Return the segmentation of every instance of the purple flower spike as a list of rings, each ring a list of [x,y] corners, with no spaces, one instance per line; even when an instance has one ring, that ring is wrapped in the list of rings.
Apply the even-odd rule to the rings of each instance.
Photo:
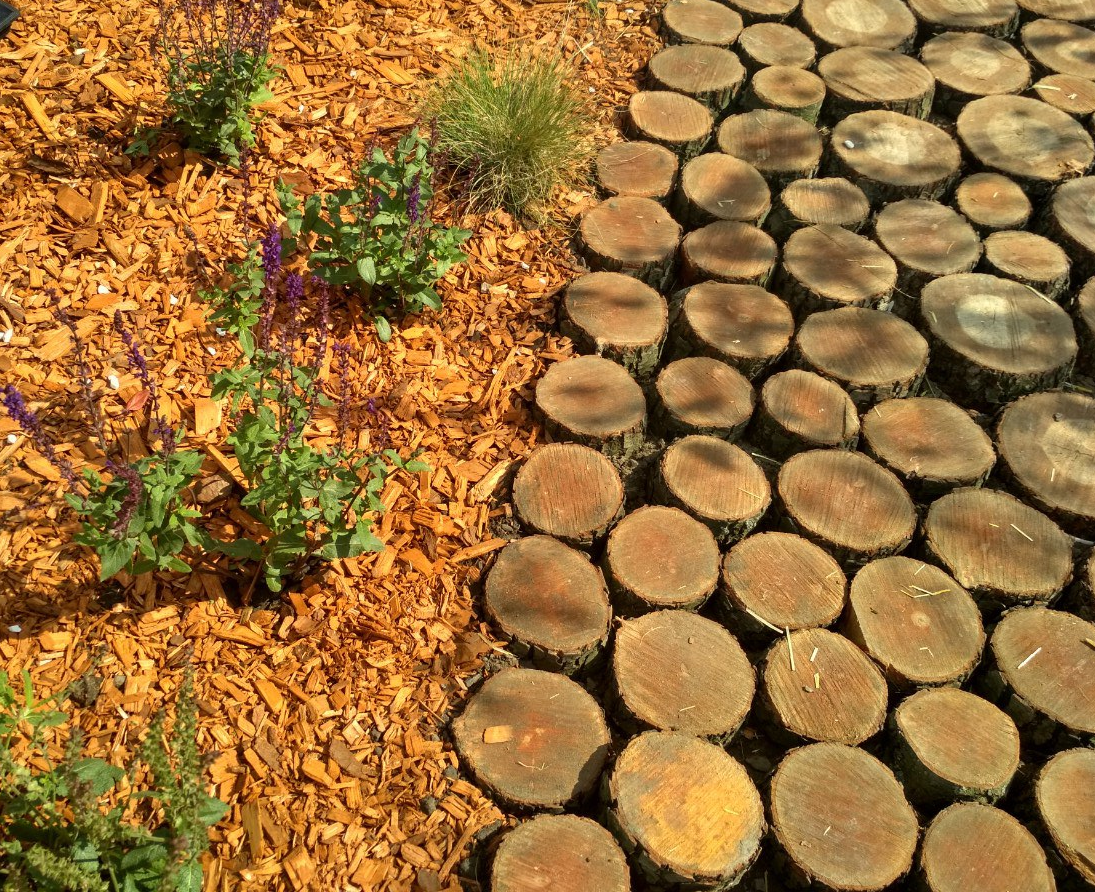
[[[116,539],[121,539],[125,537],[144,490],[144,484],[138,472],[131,466],[108,462],[107,467],[115,476],[126,484],[126,494],[116,516],[110,528],[111,535]]]
[[[413,226],[417,224],[421,218],[421,173],[415,175],[410,191],[407,197],[407,212],[410,225]]]
[[[301,329],[301,321],[300,314],[303,297],[303,290],[304,286],[303,277],[298,273],[292,272],[286,275],[285,286],[285,300],[287,316],[282,334],[282,350],[288,360],[292,358]]]
[[[332,349],[336,369],[339,381],[338,422],[339,443],[342,448],[349,431],[352,390],[352,382],[350,376],[350,346],[348,342],[343,341],[335,343]]]
[[[132,369],[136,372],[143,387],[149,393],[151,432],[161,440],[161,450],[164,456],[171,456],[175,450],[175,436],[174,431],[160,412],[157,386],[149,370],[147,362],[130,329],[126,327],[120,311],[115,311],[113,324],[127,348],[127,358]]]
[[[77,479],[71,463],[57,455],[52,441],[43,428],[37,414],[27,406],[22,394],[15,386],[8,384],[3,389],[2,401],[10,417],[17,422],[39,451],[59,472],[73,491],[77,490]]]

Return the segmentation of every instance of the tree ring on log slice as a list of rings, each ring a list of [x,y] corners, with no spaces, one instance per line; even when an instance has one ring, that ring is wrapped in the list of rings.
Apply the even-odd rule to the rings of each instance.
[[[759,225],[769,212],[771,204],[769,188],[763,176],[750,164],[737,158],[716,152],[700,155],[685,164],[675,195],[673,207],[677,218],[689,231],[719,220],[743,221]]]
[[[923,46],[920,53],[921,60],[937,81],[935,107],[937,114],[944,112],[951,116],[958,114],[965,103],[983,96],[1020,93],[1029,86],[1031,79],[1031,66],[1014,47],[1002,40],[981,33],[946,33],[932,39]]]
[[[568,286],[562,305],[561,331],[571,338],[579,352],[596,354],[618,362],[639,379],[651,376],[657,367],[668,328],[668,308],[665,299],[651,287],[623,274],[598,272],[580,276]]]
[[[749,378],[756,377],[779,358],[786,350],[794,331],[792,313],[785,303],[774,295],[757,286],[711,282],[703,282],[674,295],[673,304],[676,313],[671,332],[681,348],[674,351],[679,355],[699,354],[718,359],[732,365]]]
[[[1072,541],[1049,518],[1006,493],[976,488],[960,488],[942,497],[930,506],[923,523],[926,550],[987,610],[1034,602],[1048,602],[1064,589],[1072,575]]]
[[[504,836],[494,856],[491,872],[491,892],[537,892],[543,890],[546,877],[550,876],[550,886],[553,892],[630,892],[631,888],[627,863],[624,854],[610,833],[593,820],[573,815],[541,815],[521,824]]]
[[[986,700],[952,686],[919,691],[901,703],[892,714],[890,733],[893,746],[893,766],[911,801],[920,804],[969,800],[992,803],[1005,795],[1019,766],[1020,736],[1012,719]]]
[[[1070,75],[1055,74],[1043,78],[1033,85],[1028,94],[1076,118],[1086,119],[1095,112],[1095,81]]]
[[[1076,370],[1095,379],[1095,280],[1089,280],[1077,296],[1073,312],[1079,345],[1079,353],[1076,365]]]
[[[799,0],[728,0],[728,5],[741,14],[744,22],[749,26],[759,23],[782,22],[798,9]]]
[[[565,676],[540,670],[507,668],[488,679],[469,700],[463,713],[452,722],[455,748],[476,782],[500,802],[517,809],[559,811],[589,794],[595,787],[608,755],[610,736],[601,708],[590,694]]]
[[[519,658],[529,657],[539,668],[570,673],[581,669],[598,656],[608,639],[611,611],[604,579],[587,556],[548,536],[531,536],[512,543],[502,550],[487,577],[484,598],[485,613],[510,643],[511,649]]]
[[[620,726],[630,732],[653,729],[710,738],[722,745],[728,743],[748,714],[756,688],[752,665],[736,639],[719,624],[687,611],[663,610],[619,623],[615,636],[612,663],[612,690]]]
[[[621,520],[609,536],[602,564],[617,612],[626,615],[637,615],[667,608],[698,609],[714,591],[718,578],[719,552],[717,543],[708,528],[679,509],[652,505],[638,509]]]
[[[1041,17],[1074,22],[1090,22],[1095,21],[1095,3],[1090,0],[1020,0],[1019,5],[1025,19]]]
[[[1073,264],[1073,275],[1079,280],[1095,274],[1095,177],[1084,177],[1063,184],[1057,188],[1051,201],[1046,222],[1046,234],[1065,248]]]
[[[1013,181],[1003,175],[992,173],[976,173],[962,180],[957,187],[955,194],[955,208],[968,219],[977,231],[983,234],[999,230],[1022,229],[1030,218],[1032,206],[1024,191]]]
[[[838,634],[822,628],[810,628],[787,633],[773,644],[763,658],[761,672],[762,707],[766,718],[774,723],[777,737],[791,736],[805,740],[860,744],[880,731],[885,720],[887,705],[887,686],[881,671],[855,644]]]
[[[722,748],[698,738],[670,732],[649,731],[633,739],[617,760],[605,788],[608,802],[607,823],[630,857],[635,872],[649,882],[693,889],[724,889],[734,885],[757,858],[766,828],[761,797],[743,767]]]
[[[907,199],[889,204],[880,211],[875,220],[875,235],[880,245],[895,258],[898,270],[896,292],[894,297],[895,311],[904,318],[915,318],[915,304],[920,291],[928,281],[939,276],[972,271],[980,258],[983,247],[977,234],[965,219],[954,210],[935,201],[920,199]]]
[[[900,552],[910,543],[916,526],[916,513],[912,502],[896,476],[862,454],[840,450],[814,450],[794,455],[785,462],[779,472],[777,486],[783,508],[799,533],[823,546],[842,564],[860,563]]]
[[[718,147],[722,152],[752,164],[765,178],[773,188],[781,188],[796,179],[814,176],[822,154],[822,141],[817,128],[800,118],[785,112],[763,109],[729,116],[720,125],[717,132]]]
[[[887,308],[891,304],[898,273],[894,260],[873,241],[839,226],[824,224],[796,230],[786,241],[778,277],[788,301],[800,319],[819,311],[845,307],[872,307]]]
[[[1021,33],[1022,43],[1027,52],[1044,73],[1069,75],[1089,79],[1095,78],[1095,31],[1069,22],[1041,19],[1024,24]]]
[[[767,108],[792,114],[812,124],[816,123],[825,95],[825,85],[821,78],[809,71],[791,66],[770,66],[757,71],[750,80],[743,106],[747,108]]]
[[[659,290],[671,279],[682,228],[661,205],[650,199],[628,196],[618,196],[609,199],[590,209],[582,218],[579,232],[586,259],[595,271],[624,272]]]
[[[1030,832],[1016,819],[1002,810],[984,804],[965,802],[952,805],[937,815],[925,833],[919,864],[920,873],[928,892],[967,892],[973,888],[981,892],[1010,892],[1021,889],[1027,892],[1056,892],[1056,885],[1044,851]]]
[[[695,434],[706,434],[723,438],[731,442],[735,441],[749,422],[755,405],[756,395],[750,382],[735,368],[718,360],[707,357],[688,357],[671,363],[661,371],[655,383],[656,403],[654,418],[658,430],[669,436]]]
[[[642,390],[622,366],[607,359],[595,356],[579,356],[552,364],[537,383],[535,391],[536,407],[544,419],[547,432],[555,441],[576,442],[597,449],[612,458],[626,459],[642,446],[646,421],[646,402]]]
[[[1088,884],[1095,884],[1095,837],[1090,829],[1095,826],[1095,750],[1084,748],[1068,750],[1057,754],[1041,769],[1036,782],[1035,801],[1040,819],[1056,850]]]
[[[697,100],[718,116],[736,99],[747,74],[738,57],[731,51],[721,47],[693,43],[668,47],[656,53],[648,62],[648,72],[652,89],[678,92]]]
[[[830,143],[831,174],[845,176],[862,189],[872,203],[878,205],[904,198],[938,199],[947,191],[959,173],[961,158],[958,146],[950,136],[939,128],[922,120],[888,111],[876,110],[850,115],[834,127]]]
[[[753,424],[748,434],[750,441],[759,447],[771,458],[783,460],[798,452],[820,448],[855,449],[860,433],[860,421],[854,403],[839,385],[812,372],[793,369],[772,375],[762,388]]]
[[[813,42],[799,31],[788,26],[771,22],[763,22],[746,27],[738,38],[738,51],[750,73],[769,66],[786,66],[807,69],[813,65],[816,57],[816,51]]]
[[[902,556],[894,556],[870,562],[857,573],[851,584],[844,633],[880,665],[887,679],[899,689],[962,683],[972,672],[980,658],[985,642],[985,634],[978,608],[967,592],[953,579],[936,567]]]
[[[713,281],[734,284],[743,284],[763,287],[768,283],[779,254],[774,239],[756,227],[744,222],[718,221],[686,235],[680,247],[680,271],[684,283],[693,284],[704,281]]]
[[[629,136],[634,139],[654,142],[668,147],[684,160],[694,157],[706,147],[713,125],[711,113],[704,105],[685,95],[670,91],[640,91],[630,98],[628,109]]]
[[[1061,247],[1040,235],[1023,231],[999,231],[989,235],[984,242],[984,255],[981,265],[982,271],[1019,282],[1060,303],[1065,299],[1069,281],[1070,263],[1068,256]]]
[[[885,400],[865,413],[862,420],[862,435],[866,453],[900,477],[910,492],[920,501],[931,501],[958,487],[979,486],[986,480],[996,461],[996,455],[990,438],[963,409],[946,400],[928,397]]]
[[[869,47],[899,51],[911,48],[916,32],[916,20],[905,3],[900,0],[802,0],[799,22],[806,32],[814,38],[821,47],[833,50],[851,47]]]
[[[858,46],[837,50],[821,58],[816,69],[828,88],[822,118],[826,122],[835,122],[850,114],[875,109],[880,109],[926,119],[931,107],[934,94],[935,81],[930,71],[921,63],[910,57],[890,50]]]
[[[1005,403],[1029,392],[1059,386],[1071,371],[1077,352],[1076,336],[1068,313],[1047,298],[1018,283],[986,274],[954,274],[930,282],[921,292],[920,315],[932,346],[930,377],[965,407],[989,407]]]
[[[840,384],[860,409],[865,409],[881,400],[915,394],[928,363],[928,344],[912,325],[890,313],[858,307],[846,307],[813,314],[802,324],[795,338],[795,351],[800,364]]]
[[[655,486],[658,502],[680,508],[707,526],[722,545],[735,542],[751,532],[766,511],[771,501],[771,488],[762,470],[746,452],[722,439],[708,436],[692,435],[677,441],[667,448],[659,464],[659,473]]]
[[[970,102],[958,116],[956,124],[957,134],[965,149],[981,168],[1005,173],[1036,192],[1042,192],[1064,180],[1083,175],[1089,168],[1095,155],[1092,139],[1082,125],[1068,115],[1038,100],[1016,96],[989,96]]]
[[[716,603],[723,623],[751,641],[769,643],[780,628],[795,630],[828,626],[838,619],[846,603],[847,580],[838,563],[821,548],[799,536],[781,532],[767,532],[748,537],[733,547],[723,559]]]
[[[663,34],[668,44],[685,44],[694,43],[728,47],[738,39],[743,27],[743,19],[736,11],[714,0],[671,0],[662,11]]]
[[[791,751],[780,764],[771,780],[771,811],[773,834],[793,866],[794,872],[826,890],[870,892],[887,888],[910,869],[917,844],[918,830],[917,819],[896,779],[885,765],[861,749],[833,743],[818,743]]]
[[[624,195],[647,198],[663,203],[672,191],[676,181],[679,165],[678,157],[666,147],[655,143],[636,141],[621,141],[609,145],[598,154],[596,161],[597,178],[603,190],[611,195]],[[712,0],[695,0],[695,2],[712,2]]]
[[[1015,0],[980,0],[976,3],[971,3],[966,0],[909,0],[909,8],[922,25],[921,31],[933,34],[945,32],[982,32],[994,37],[1005,38],[1013,34],[1018,23],[1019,9]]]
[[[604,455],[588,447],[572,443],[544,445],[534,450],[516,475],[513,487],[513,498],[519,519],[533,531],[556,537],[571,545],[588,546],[604,535],[623,510],[624,489],[618,472]]]
[[[775,239],[782,241],[794,231],[805,226],[820,225],[840,226],[855,232],[861,228],[870,214],[870,205],[862,190],[843,178],[824,178],[799,180],[790,184],[781,192],[767,221],[767,227]]]

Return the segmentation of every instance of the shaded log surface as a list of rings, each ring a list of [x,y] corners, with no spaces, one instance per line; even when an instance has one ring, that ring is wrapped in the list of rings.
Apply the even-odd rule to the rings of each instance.
[[[780,764],[771,781],[771,810],[773,833],[780,846],[801,875],[826,890],[882,890],[909,871],[918,840],[917,818],[889,769],[869,754],[857,748],[830,743],[821,743],[792,750]]]
[[[923,46],[920,53],[921,60],[937,81],[935,107],[937,113],[958,114],[965,103],[984,96],[1020,93],[1029,86],[1031,79],[1031,66],[1017,50],[1005,41],[980,33],[946,33],[932,39]]]
[[[655,54],[648,63],[648,72],[652,89],[679,92],[700,102],[718,116],[736,99],[747,74],[738,57],[731,51],[725,48],[694,43],[668,47]]]
[[[631,97],[628,107],[629,136],[634,139],[654,142],[668,147],[686,160],[700,153],[705,147],[713,125],[711,113],[705,106],[685,95],[669,91],[640,91]]]
[[[1079,282],[1095,273],[1095,177],[1084,177],[1059,185],[1052,198],[1045,223],[1046,234],[1065,248],[1072,262],[1074,275]]]
[[[714,0],[671,0],[662,11],[663,33],[670,44],[698,43],[720,46],[730,46],[738,39],[743,27],[742,17],[737,12]]]
[[[828,90],[823,110],[823,121],[834,122],[852,113],[879,109],[921,118],[927,117],[934,95],[935,81],[931,73],[923,64],[908,56],[885,49],[862,46],[853,46],[830,53],[819,60],[817,69]]]
[[[867,47],[891,50],[904,50],[911,46],[916,32],[916,20],[902,0],[802,0],[800,22],[805,31],[816,39],[819,46],[833,50],[848,47]]]
[[[1077,296],[1073,312],[1079,345],[1079,351],[1076,367],[1077,371],[1095,378],[1095,280],[1089,280]]]
[[[721,123],[717,132],[718,147],[722,152],[752,164],[777,189],[795,179],[812,176],[816,170],[822,154],[822,141],[818,131],[812,124],[785,112],[763,109],[729,116]]]
[[[1068,750],[1053,757],[1041,770],[1036,781],[1035,800],[1040,819],[1056,850],[1088,884],[1095,884],[1095,805],[1095,749],[1084,748]]]
[[[602,188],[609,194],[626,195],[653,199],[662,202],[668,197],[674,186],[678,172],[679,160],[671,150],[655,143],[621,141],[609,145],[598,154],[596,161],[597,178]]]
[[[491,869],[491,892],[534,892],[549,887],[556,892],[630,892],[631,886],[626,858],[611,834],[593,820],[572,815],[541,815],[521,824],[506,835],[497,849]]]
[[[816,52],[813,42],[799,31],[786,25],[770,22],[762,22],[743,29],[738,41],[738,50],[747,69],[753,72],[768,66],[787,66],[806,69],[814,64]]]
[[[1021,33],[1023,47],[1043,72],[1069,75],[1089,79],[1095,78],[1095,31],[1072,23],[1045,18],[1030,22],[1023,26]]]
[[[770,192],[764,177],[749,163],[722,153],[708,153],[693,159],[684,166],[675,198],[674,207],[676,218],[688,229],[694,229],[719,220],[741,221],[758,224],[767,216],[771,205]]]
[[[785,239],[794,231],[804,226],[819,225],[841,226],[857,232],[866,221],[870,213],[870,204],[860,188],[841,178],[822,178],[799,180],[789,185],[781,192],[765,226],[779,240]]]
[[[981,271],[1007,278],[1028,286],[1058,302],[1062,302],[1069,282],[1070,262],[1068,256],[1060,246],[1037,234],[1019,231],[1001,231],[990,234],[985,240]]]
[[[1090,0],[1020,0],[1019,5],[1026,17],[1036,18],[1041,17],[1081,23],[1095,21],[1095,3]]]
[[[658,430],[668,435],[707,434],[735,441],[751,418],[756,399],[752,385],[740,372],[729,365],[708,357],[688,357],[669,364],[659,374],[655,386],[657,401],[654,419]]]
[[[588,210],[581,220],[579,232],[584,255],[594,271],[624,272],[659,290],[670,280],[681,235],[681,227],[660,204],[650,199],[628,196],[615,196]]]
[[[955,31],[983,32],[995,37],[1007,37],[1013,34],[1018,23],[1019,9],[1015,0],[979,0],[975,4],[965,0],[909,0],[910,9],[921,24],[921,34]]]
[[[860,422],[854,403],[839,385],[812,372],[793,369],[775,374],[766,381],[762,389],[749,438],[770,457],[782,460],[797,452],[828,447],[851,449],[855,447],[860,433]]]
[[[798,0],[728,0],[728,5],[740,13],[746,24],[753,25],[763,22],[781,22],[786,19],[797,10],[799,4]]]
[[[825,84],[815,73],[791,66],[771,66],[758,70],[750,80],[743,106],[749,108],[767,108],[792,114],[812,124],[817,121],[826,92]]]
[[[1012,180],[1000,174],[992,173],[977,173],[962,179],[955,192],[955,208],[967,218],[977,231],[984,233],[1001,230],[1022,229],[1030,218],[1032,206],[1024,191]]]
[[[897,268],[893,259],[873,242],[840,226],[823,224],[794,231],[785,243],[779,277],[783,291],[797,316],[804,317],[814,312],[842,307],[884,307],[889,305],[897,278]]]
[[[711,280],[718,282],[764,287],[769,281],[778,256],[778,249],[772,237],[756,227],[744,222],[719,221],[696,230],[685,236],[680,248],[681,276],[684,283],[691,284]]]
[[[1053,74],[1043,78],[1033,85],[1028,94],[1076,118],[1086,118],[1095,112],[1095,81],[1070,75]]]

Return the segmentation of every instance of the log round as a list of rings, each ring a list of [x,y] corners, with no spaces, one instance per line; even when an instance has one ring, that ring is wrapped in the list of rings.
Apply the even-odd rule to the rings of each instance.
[[[1046,18],[1028,22],[1021,31],[1023,47],[1043,73],[1064,74],[1089,79],[1095,78],[1095,31],[1069,22]]]
[[[703,151],[708,143],[713,124],[711,113],[704,105],[685,95],[670,91],[641,91],[634,94],[629,101],[627,124],[630,138],[658,143],[672,150],[683,160],[687,160]]]
[[[864,451],[899,476],[917,501],[929,502],[958,487],[982,485],[995,465],[996,455],[990,438],[965,411],[949,401],[929,397],[884,400],[863,415],[862,424]]]
[[[1076,367],[1077,371],[1095,379],[1095,280],[1089,280],[1077,296],[1072,312],[1078,337],[1079,351]]]
[[[746,77],[746,71],[733,51],[720,47],[693,43],[668,47],[658,52],[648,62],[648,72],[651,89],[666,90],[681,93],[700,102],[716,116],[721,115],[736,98]]]
[[[1048,18],[1074,22],[1095,22],[1095,3],[1090,0],[1020,0],[1019,4],[1024,19]]]
[[[1095,885],[1095,836],[1090,828],[1095,827],[1095,750],[1088,748],[1066,750],[1056,755],[1041,769],[1036,782],[1035,800],[1039,817],[1057,852],[1088,885]]]
[[[649,731],[632,740],[617,760],[606,785],[607,823],[631,859],[634,872],[651,884],[702,890],[727,888],[735,884],[757,858],[766,828],[761,797],[744,768],[722,748],[698,738],[670,732]]]
[[[754,73],[764,67],[785,66],[807,69],[813,65],[816,57],[816,50],[811,40],[799,31],[786,25],[770,22],[762,22],[745,28],[739,37],[737,49],[748,71]]]
[[[827,892],[874,892],[887,888],[910,870],[918,839],[918,820],[890,769],[861,749],[832,743],[819,743],[791,751],[780,764],[771,780],[771,814],[773,834],[796,876]]]
[[[520,825],[505,835],[494,856],[491,871],[491,892],[538,892],[549,882],[553,892],[630,892],[631,886],[626,858],[611,834],[593,820],[573,815],[540,815]]]
[[[612,613],[603,577],[587,556],[548,536],[531,536],[513,542],[502,550],[487,577],[484,594],[485,613],[509,643],[510,650],[520,658],[528,658],[539,668],[572,674],[586,667],[598,657],[607,641]]]
[[[960,684],[968,678],[979,661],[985,642],[985,635],[978,608],[970,596],[958,583],[937,567],[901,555],[870,562],[859,571],[851,583],[848,609],[843,627],[844,634],[878,663],[890,683],[903,690],[935,685]]]
[[[909,0],[909,7],[920,24],[919,30],[922,35],[949,32],[981,32],[997,38],[1011,37],[1018,25],[1019,9],[1015,0],[980,0],[976,3],[971,3],[966,0]]]
[[[507,668],[488,679],[469,700],[464,711],[451,723],[456,751],[478,785],[506,806],[519,810],[561,811],[594,791],[609,752],[610,734],[600,707],[590,694],[565,676],[540,670]]]
[[[770,66],[757,71],[750,80],[743,103],[743,107],[753,109],[771,109],[791,114],[812,124],[816,123],[825,97],[826,88],[821,78],[811,72],[793,66]]]
[[[918,118],[926,118],[932,106],[935,84],[932,74],[923,64],[908,56],[886,49],[862,46],[853,46],[830,53],[819,60],[817,69],[825,84],[827,91],[823,112],[823,120],[830,123],[838,121],[850,114],[876,109],[885,110]]]
[[[773,189],[781,189],[793,180],[814,176],[822,155],[822,140],[817,128],[800,118],[785,112],[763,109],[729,116],[719,126],[717,133],[718,147],[722,152],[752,164],[765,178]]]
[[[1060,303],[1064,301],[1069,282],[1070,266],[1069,258],[1061,247],[1042,236],[1033,233],[1007,230],[990,234],[984,241],[984,254],[980,267],[980,271],[1019,282]]]
[[[928,555],[942,566],[987,610],[1037,602],[1048,602],[1064,589],[1072,575],[1072,541],[1049,518],[1006,493],[984,489],[960,488],[942,497],[931,505],[923,522],[924,544]]]
[[[1071,320],[1065,310],[1019,283],[985,274],[973,273],[947,276],[930,282],[921,292],[920,312],[923,328],[932,346],[929,376],[963,406],[979,408],[997,406],[1030,392],[1059,386],[1069,374],[1077,353],[1077,341]]]
[[[800,22],[805,31],[824,49],[833,50],[850,47],[868,47],[902,51],[911,47],[916,33],[917,23],[907,5],[899,0],[802,0]]]
[[[780,193],[766,222],[766,227],[773,237],[782,241],[799,228],[815,225],[841,226],[855,232],[863,226],[870,213],[870,205],[862,190],[845,179],[830,177],[826,178],[799,180],[790,184]]]
[[[671,363],[662,370],[655,383],[656,402],[653,419],[655,428],[667,438],[691,434],[707,434],[735,442],[751,419],[756,400],[754,389],[748,380],[732,366],[708,357],[688,357]]]
[[[710,0],[671,0],[662,11],[663,34],[668,44],[685,44],[694,43],[728,47],[738,39],[743,27],[742,16],[724,4]]]
[[[683,284],[693,284],[704,281],[709,281],[765,287],[777,262],[778,249],[771,236],[754,226],[744,222],[718,221],[687,234],[680,247],[680,276]]]
[[[714,152],[701,155],[691,160],[684,166],[674,198],[674,214],[688,231],[720,220],[741,221],[759,225],[768,214],[771,204],[769,188],[763,176],[749,163],[722,153]]]
[[[1076,281],[1083,281],[1095,274],[1095,177],[1084,177],[1063,184],[1057,188],[1051,200],[1045,224],[1046,234],[1049,238],[1064,247],[1072,262],[1072,274]]]
[[[669,196],[676,182],[679,164],[677,156],[666,147],[650,142],[619,141],[608,146],[599,153],[596,159],[597,178],[602,190],[610,195],[624,195],[652,199],[662,204]],[[696,0],[696,2],[712,2],[712,0]]]
[[[1095,112],[1095,81],[1070,75],[1053,74],[1043,78],[1033,85],[1027,95],[1045,102],[1075,118],[1086,119]]]
[[[728,5],[740,14],[746,24],[752,26],[758,23],[767,22],[782,22],[794,13],[797,9],[799,4],[798,0],[728,0]]]
[[[955,191],[955,208],[965,216],[979,233],[986,234],[994,231],[1025,228],[1032,211],[1032,206],[1024,191],[1011,179],[995,173],[976,173],[962,180]]]
[[[854,449],[859,439],[860,423],[855,405],[845,391],[837,384],[812,372],[792,369],[772,375],[762,387],[752,426],[747,438],[772,459],[783,460],[796,453],[819,448]]]
[[[651,505],[637,509],[620,521],[609,536],[602,564],[617,612],[629,616],[670,608],[697,610],[713,592],[718,582],[720,552],[713,536],[705,526],[678,509]]]
[[[604,535],[623,510],[624,489],[618,472],[604,455],[588,447],[576,443],[542,445],[532,453],[518,472],[513,485],[513,499],[519,518],[531,531],[553,536],[578,547],[586,547]]]
[[[984,96],[1021,93],[1031,83],[1031,69],[1029,64],[1015,48],[1005,41],[980,33],[945,33],[927,42],[921,49],[920,59],[936,80],[934,111],[953,117],[959,113],[966,103]]]
[[[919,805],[931,805],[961,800],[994,803],[1005,795],[1019,767],[1020,736],[1012,719],[999,709],[980,697],[953,687],[941,687],[919,691],[901,703],[893,712],[890,727],[892,765],[911,801]]]
[[[842,450],[814,450],[793,455],[782,466],[778,476],[777,489],[786,515],[801,534],[821,545],[843,564],[861,563],[900,552],[910,543],[916,526],[916,513],[912,502],[896,476],[861,454]]]
[[[660,461],[658,478],[655,484],[657,501],[662,504],[678,507],[706,525],[714,533],[716,540],[725,545],[737,541],[752,531],[771,503],[771,488],[762,470],[746,452],[722,439],[708,436],[694,435],[680,439],[667,448]]]
[[[632,276],[658,290],[671,280],[682,228],[661,205],[650,199],[628,196],[615,196],[590,209],[582,218],[579,232],[584,255],[594,271],[621,272]]]

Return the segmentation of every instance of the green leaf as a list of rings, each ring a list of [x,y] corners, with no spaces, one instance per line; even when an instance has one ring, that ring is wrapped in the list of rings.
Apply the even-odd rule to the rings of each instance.
[[[257,543],[248,539],[238,539],[231,542],[216,541],[215,546],[217,551],[235,559],[257,561],[262,559],[262,547]]]
[[[116,540],[108,537],[98,548],[98,552],[101,562],[100,580],[104,581],[114,576],[128,565],[133,555],[134,547],[132,541],[128,539]]]
[[[102,796],[126,775],[124,771],[98,758],[87,757],[79,760],[73,765],[74,772],[79,779],[91,785],[92,791],[95,796]]]
[[[375,284],[377,280],[377,273],[375,264],[372,258],[366,257],[358,260],[356,266],[357,271],[359,276],[363,282],[370,286]]]
[[[389,342],[392,336],[392,332],[391,325],[385,316],[378,315],[374,317],[374,323],[379,340],[385,343]]]
[[[209,796],[205,796],[199,804],[197,811],[197,816],[200,822],[206,827],[211,827],[217,823],[228,813],[230,809],[228,805],[215,797]]]
[[[202,869],[200,863],[196,859],[191,857],[179,868],[175,876],[175,886],[176,892],[202,892]]]

